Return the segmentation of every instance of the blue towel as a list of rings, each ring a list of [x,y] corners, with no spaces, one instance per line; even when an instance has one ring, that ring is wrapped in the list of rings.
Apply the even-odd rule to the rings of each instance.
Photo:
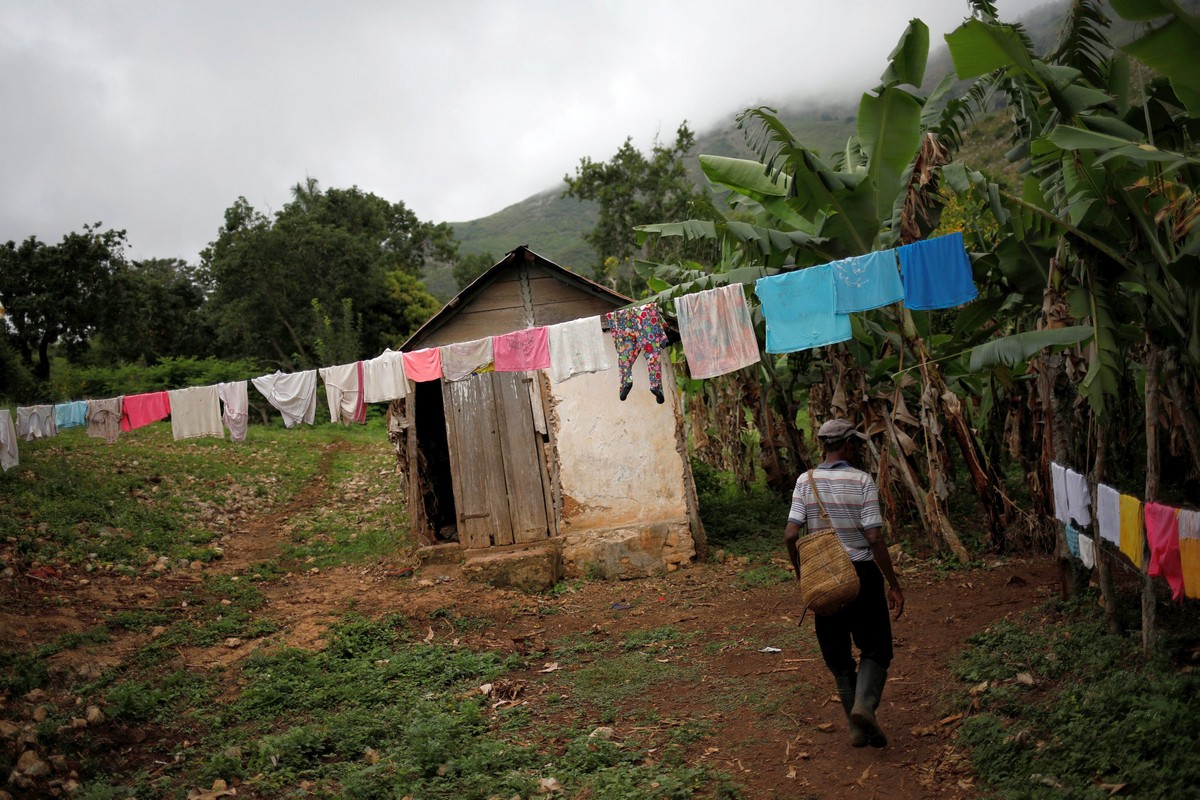
[[[829,266],[833,269],[836,299],[835,310],[841,314],[864,311],[888,305],[904,299],[904,290],[896,263],[895,251],[889,249],[852,257],[833,262]]]
[[[897,251],[901,264],[906,307],[915,310],[948,309],[966,303],[978,297],[978,291],[974,284],[970,262],[966,253],[961,231],[948,235],[918,242],[898,248]]]
[[[1069,524],[1065,524],[1065,532],[1068,548],[1071,554],[1079,559],[1080,551],[1079,539],[1081,534],[1076,528]]]
[[[766,323],[766,352],[771,353],[786,353],[819,347],[847,340],[851,337],[850,316],[835,313],[835,296],[832,271],[827,264],[760,279],[755,284],[756,293],[760,299]]]
[[[87,401],[74,401],[66,403],[56,404],[54,408],[56,427],[61,430],[67,428],[82,426],[86,423],[87,409]]]

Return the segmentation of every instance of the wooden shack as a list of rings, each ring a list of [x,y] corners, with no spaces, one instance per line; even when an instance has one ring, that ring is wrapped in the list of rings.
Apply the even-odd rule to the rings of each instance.
[[[650,391],[643,359],[633,368],[634,388],[625,402],[620,401],[617,369],[579,376],[555,384],[545,371],[513,373],[484,372],[462,380],[415,383],[408,399],[391,405],[389,426],[406,485],[412,536],[423,544],[460,548],[468,566],[532,552],[548,583],[565,573],[625,578],[661,574],[690,561],[705,544],[683,432],[680,402],[669,363],[663,362],[666,403],[659,405]],[[466,341],[593,316],[630,304],[632,300],[563,268],[522,246],[512,251],[450,301],[401,346],[406,351]],[[488,572],[483,577],[498,583],[530,584]]]

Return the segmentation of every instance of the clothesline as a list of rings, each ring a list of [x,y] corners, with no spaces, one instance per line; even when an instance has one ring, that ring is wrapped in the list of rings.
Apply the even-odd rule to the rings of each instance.
[[[1090,569],[1095,563],[1095,548],[1107,544],[1115,546],[1139,572],[1144,566],[1150,576],[1164,578],[1172,590],[1173,599],[1177,600],[1184,596],[1200,599],[1200,511],[1147,502],[1100,483],[1096,484],[1094,515],[1091,486],[1084,475],[1057,463],[1051,463],[1052,490],[1056,517],[1065,527],[1064,531],[1070,551]],[[1149,564],[1144,563],[1145,549],[1149,549]],[[1080,529],[1094,530],[1094,536],[1089,536]]]
[[[640,354],[645,356],[651,391],[662,404],[660,353],[667,340],[657,304],[653,302],[575,321],[525,329],[476,340],[400,353],[390,350],[373,359],[294,373],[277,372],[248,380],[283,417],[286,428],[315,422],[317,374],[325,383],[332,422],[365,422],[365,404],[407,397],[410,381],[460,380],[485,371],[549,370],[556,383],[578,374],[613,369],[603,330],[606,326],[616,349],[620,400],[625,400],[632,386],[631,367]],[[915,309],[948,308],[977,297],[961,233],[954,234],[761,279],[754,284],[767,324],[767,353],[790,352],[833,344],[850,338],[849,314],[903,301]],[[222,423],[234,440],[244,439],[249,409],[246,380],[110,398],[17,408],[16,427],[7,408],[0,415],[0,465],[6,470],[18,463],[17,438],[32,439],[55,435],[59,426],[87,425],[89,434],[114,442],[119,433],[171,417],[175,439],[225,435]],[[712,378],[757,363],[760,357],[746,298],[740,284],[723,286],[674,299],[684,353],[694,379]]]

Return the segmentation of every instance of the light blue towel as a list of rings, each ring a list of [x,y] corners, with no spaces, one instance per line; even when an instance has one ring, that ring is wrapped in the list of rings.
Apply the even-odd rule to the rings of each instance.
[[[1065,535],[1069,551],[1074,556],[1080,558],[1080,546],[1079,541],[1081,533],[1073,526],[1068,523],[1065,527]]]
[[[865,311],[897,302],[904,299],[904,291],[896,261],[895,251],[890,249],[851,257],[833,262],[829,266],[833,269],[836,300],[835,309],[840,314]]]
[[[66,403],[56,404],[54,408],[56,427],[61,430],[67,428],[82,426],[86,424],[87,408],[87,401],[74,401]]]
[[[897,249],[902,269],[902,279],[907,307],[914,310],[925,310],[951,308],[969,302],[979,295],[973,281],[970,261],[966,253],[961,232],[956,233],[903,246]]]
[[[851,337],[851,325],[849,316],[835,313],[835,296],[832,270],[828,264],[759,279],[755,286],[766,322],[766,352],[771,353],[786,353],[824,346],[847,340]]]

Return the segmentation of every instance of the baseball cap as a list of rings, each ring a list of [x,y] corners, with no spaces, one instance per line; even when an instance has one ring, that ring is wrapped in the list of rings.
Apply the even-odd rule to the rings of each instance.
[[[865,440],[867,436],[856,429],[852,423],[844,419],[831,419],[822,424],[817,434],[819,439],[827,443],[835,443],[853,437]]]

